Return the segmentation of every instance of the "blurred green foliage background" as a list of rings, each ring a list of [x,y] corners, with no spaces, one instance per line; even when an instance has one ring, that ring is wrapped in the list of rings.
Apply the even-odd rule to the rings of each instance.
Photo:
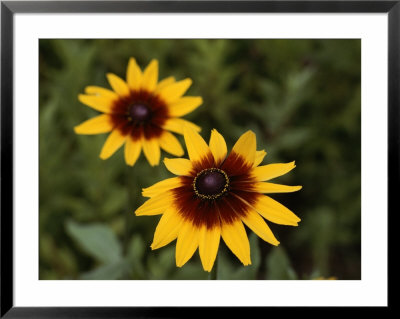
[[[218,279],[310,279],[334,276],[338,279],[361,279],[361,104],[360,95],[361,73],[361,40],[221,40],[56,40],[42,39],[40,43],[40,249],[40,279],[207,279],[208,275],[202,268],[198,253],[182,268],[175,267],[175,243],[151,252],[150,245],[159,216],[136,217],[133,212],[144,200],[140,193],[142,188],[172,176],[163,165],[151,169],[143,155],[132,169],[124,163],[122,149],[105,162],[98,157],[107,135],[86,136],[74,134],[73,127],[98,113],[78,102],[77,96],[87,85],[108,86],[105,74],[110,71],[124,78],[128,59],[133,55],[143,69],[153,57],[160,61],[160,79],[172,75],[179,80],[189,76],[194,83],[187,94],[203,96],[204,104],[186,117],[202,127],[202,136],[208,141],[211,128],[217,128],[227,141],[229,150],[242,133],[250,129],[256,133],[258,149],[266,149],[268,154],[263,163],[296,161],[297,167],[290,173],[275,182],[304,186],[301,192],[271,195],[302,218],[298,228],[269,224],[281,244],[275,248],[250,233],[252,265],[245,268],[220,240]]]

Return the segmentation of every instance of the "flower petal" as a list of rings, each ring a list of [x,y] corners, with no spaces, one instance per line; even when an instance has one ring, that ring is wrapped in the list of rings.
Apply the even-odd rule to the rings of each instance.
[[[180,143],[176,137],[168,131],[164,131],[161,136],[160,136],[158,141],[162,149],[171,154],[177,156],[181,156],[185,153]]]
[[[293,186],[278,184],[266,182],[258,182],[250,186],[252,188],[246,191],[250,191],[262,193],[281,193],[294,192],[299,190],[303,187],[301,186]]]
[[[291,211],[283,205],[269,197],[264,195],[260,195],[257,200],[252,206],[258,213],[266,219],[274,223],[284,225],[288,225],[297,226],[301,219],[298,217]]]
[[[190,176],[190,173],[192,169],[192,164],[190,160],[182,158],[174,158],[176,159],[164,158],[164,163],[167,169],[172,173],[179,176]]]
[[[277,240],[272,232],[262,217],[255,211],[251,209],[249,209],[246,213],[246,215],[241,217],[243,222],[257,235],[264,240],[269,243],[276,246],[279,245],[279,241]]]
[[[118,95],[114,92],[105,88],[100,87],[96,86],[89,86],[85,87],[85,93],[89,95],[97,95],[99,96],[108,98],[113,100],[118,99]]]
[[[184,221],[180,229],[176,246],[176,263],[177,267],[181,267],[192,257],[198,246],[199,242],[199,229],[193,226],[192,223]]]
[[[160,248],[168,244],[177,238],[183,219],[173,208],[169,207],[162,216],[156,228],[154,235],[153,241],[151,245],[152,250]]]
[[[127,69],[127,72],[126,77],[128,86],[133,90],[139,90],[141,86],[142,80],[142,72],[135,59],[134,58],[130,58]]]
[[[251,264],[250,253],[250,248],[249,241],[247,236],[246,231],[241,220],[237,220],[230,224],[221,224],[221,235],[224,241],[228,247],[237,257],[245,266]]]
[[[178,100],[188,89],[191,85],[192,84],[192,80],[190,78],[186,78],[186,79],[179,81],[164,87],[163,89],[159,91],[159,94],[162,100],[167,104],[173,103],[174,102]]]
[[[143,137],[142,139],[143,151],[148,161],[151,166],[155,166],[159,164],[160,158],[160,147],[156,138],[148,140]]]
[[[179,117],[187,114],[191,112],[201,105],[203,102],[202,98],[200,97],[185,96],[170,105],[169,106],[169,113],[171,117]]]
[[[143,74],[142,82],[141,87],[146,90],[152,93],[155,89],[158,81],[158,61],[155,59],[153,59],[144,71]]]
[[[188,127],[184,127],[184,137],[189,156],[190,160],[193,161],[200,161],[204,158],[208,156],[211,152],[209,147],[202,137],[194,130]]]
[[[164,213],[168,207],[170,207],[172,203],[172,198],[171,193],[167,191],[159,194],[149,199],[143,204],[138,208],[137,208],[135,212],[136,216],[147,215],[156,215]]]
[[[136,163],[137,160],[140,155],[142,146],[140,140],[134,140],[130,137],[127,137],[127,138],[124,150],[124,155],[126,164],[132,166]]]
[[[105,113],[111,113],[111,110],[114,103],[114,100],[110,99],[111,98],[101,96],[89,95],[79,94],[78,97],[79,101],[84,104],[98,111]]]
[[[155,94],[158,94],[162,89],[171,84],[175,83],[175,78],[172,76],[170,76],[160,81],[157,85],[156,89],[154,91]]]
[[[285,174],[292,170],[295,166],[295,161],[288,163],[277,163],[260,166],[257,167],[252,170],[252,175],[259,181],[266,181]]]
[[[166,191],[172,189],[182,186],[182,182],[180,178],[178,177],[174,177],[172,178],[166,179],[159,182],[149,187],[145,188],[142,189],[142,195],[145,197],[152,197],[158,194]]]
[[[117,129],[116,129],[111,132],[102,148],[100,155],[100,158],[104,160],[108,158],[116,152],[124,143],[126,139],[126,136],[121,134],[121,132]]]
[[[162,127],[164,130],[168,130],[183,135],[185,125],[200,133],[201,129],[201,128],[193,123],[183,119],[179,118],[171,118],[167,120],[166,121]]]
[[[211,133],[210,141],[209,142],[209,146],[212,153],[213,154],[216,165],[217,166],[219,166],[224,160],[227,154],[227,148],[226,143],[222,135],[215,129],[213,129]]]
[[[108,73],[107,76],[107,78],[112,88],[119,96],[124,97],[128,96],[130,94],[130,90],[126,82],[122,79],[116,75],[112,73]]]
[[[112,121],[111,116],[107,114],[103,114],[96,117],[90,119],[84,122],[79,125],[74,127],[74,130],[76,134],[98,134],[110,132],[113,129],[114,125]]]
[[[210,272],[212,269],[217,255],[220,239],[221,233],[221,229],[220,224],[210,229],[204,226],[201,228],[199,236],[199,252],[201,260],[204,270]]]
[[[249,130],[241,136],[235,144],[232,149],[232,153],[235,153],[243,157],[250,165],[251,166],[253,166],[255,160],[256,148],[256,138],[255,133]]]
[[[261,151],[256,151],[255,160],[253,166],[254,167],[258,166],[262,162],[264,158],[267,154],[268,153],[264,150],[259,150]]]

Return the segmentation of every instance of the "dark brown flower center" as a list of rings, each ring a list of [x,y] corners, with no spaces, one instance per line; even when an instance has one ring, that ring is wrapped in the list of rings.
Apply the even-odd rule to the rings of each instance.
[[[229,187],[229,179],[226,173],[220,169],[214,168],[206,169],[197,174],[193,182],[193,187],[196,195],[204,199],[215,199],[221,196],[227,192]]]
[[[151,111],[147,105],[138,103],[137,104],[130,105],[128,109],[129,115],[132,119],[133,121],[138,122],[143,122],[147,121],[150,117],[151,115]]]

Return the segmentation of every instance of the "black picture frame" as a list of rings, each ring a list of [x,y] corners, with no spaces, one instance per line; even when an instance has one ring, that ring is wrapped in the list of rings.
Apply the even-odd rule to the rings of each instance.
[[[226,308],[197,308],[194,313],[193,308],[183,307],[125,307],[121,308],[97,307],[15,307],[13,300],[13,136],[13,21],[15,13],[124,13],[128,12],[145,13],[206,13],[239,12],[254,13],[258,12],[273,13],[388,13],[388,158],[388,217],[399,212],[398,198],[399,180],[399,158],[400,130],[399,126],[400,110],[399,104],[400,100],[400,1],[1,1],[1,221],[1,291],[0,318],[107,318],[158,317],[190,317],[210,313],[214,315],[226,315]],[[249,314],[246,308],[235,309],[235,314]],[[393,226],[389,221],[388,227]],[[391,305],[389,296],[388,305]]]

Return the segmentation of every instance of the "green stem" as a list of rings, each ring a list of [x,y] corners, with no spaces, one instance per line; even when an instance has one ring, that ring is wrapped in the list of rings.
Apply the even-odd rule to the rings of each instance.
[[[217,255],[213,268],[210,273],[209,276],[209,280],[217,280],[218,264],[218,255]]]
[[[132,216],[131,216],[133,212],[134,208],[134,199],[133,195],[134,189],[133,191],[134,186],[132,182],[133,179],[131,174],[128,174],[132,172],[132,167],[128,166],[129,170],[128,171],[125,175],[125,185],[128,190],[128,195],[127,206],[125,210],[124,211],[124,226],[123,251],[124,255],[126,255],[128,250],[130,235]]]
[[[130,219],[129,217],[129,213],[128,209],[125,209],[124,216],[124,221],[125,225],[124,230],[123,251],[123,254],[126,255],[127,253],[129,242],[129,237],[130,227],[129,223]]]

